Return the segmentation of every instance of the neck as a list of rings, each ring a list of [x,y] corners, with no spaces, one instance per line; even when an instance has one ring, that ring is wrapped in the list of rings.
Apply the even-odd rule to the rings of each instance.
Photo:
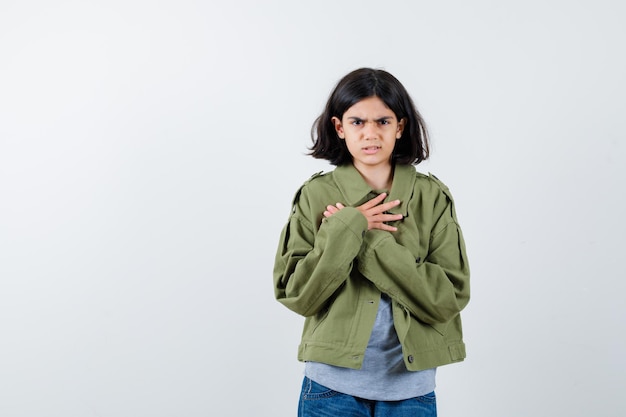
[[[390,190],[393,178],[393,170],[391,164],[388,165],[372,167],[355,165],[355,167],[370,187],[375,190]]]

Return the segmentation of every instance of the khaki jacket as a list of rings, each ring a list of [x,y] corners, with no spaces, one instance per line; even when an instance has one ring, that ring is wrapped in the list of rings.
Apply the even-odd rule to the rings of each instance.
[[[401,204],[388,212],[405,215],[402,220],[390,223],[399,229],[395,232],[368,230],[366,218],[355,208],[376,195],[352,165],[344,165],[327,174],[315,174],[297,191],[289,219],[281,234],[274,266],[274,289],[277,300],[306,319],[297,358],[302,361],[313,361],[356,369],[360,368],[377,313],[381,293],[388,294],[392,301],[394,325],[400,341],[407,369],[417,371],[464,360],[465,356],[460,313],[469,301],[469,268],[463,237],[457,221],[453,200],[448,188],[433,176],[427,176],[417,172],[413,166],[399,165],[395,167],[392,187],[386,201],[399,199]],[[339,202],[347,206],[327,219],[323,215],[326,206]]]

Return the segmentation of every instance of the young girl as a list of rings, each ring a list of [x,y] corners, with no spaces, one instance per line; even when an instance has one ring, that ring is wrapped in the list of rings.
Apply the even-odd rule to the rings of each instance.
[[[429,146],[425,125],[406,90],[396,78],[382,70],[364,68],[353,71],[340,80],[331,95],[323,112],[313,125],[311,156],[327,160],[336,167],[332,172],[311,177],[296,193],[288,222],[281,234],[274,267],[274,288],[277,301],[306,318],[297,358],[305,363],[305,375],[299,403],[299,416],[436,416],[435,367],[464,360],[460,312],[469,301],[469,268],[462,234],[457,221],[453,200],[448,188],[436,178],[418,173],[413,166],[429,157]]]

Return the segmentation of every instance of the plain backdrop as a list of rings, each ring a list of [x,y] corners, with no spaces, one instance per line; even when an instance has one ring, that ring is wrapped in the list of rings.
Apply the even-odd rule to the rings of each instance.
[[[293,193],[312,173],[333,168],[306,155],[311,127],[336,82],[349,71],[364,66],[388,69],[407,87],[429,126],[433,142],[432,158],[417,169],[437,175],[453,192],[470,256],[473,298],[463,314],[468,357],[465,362],[440,368],[437,387],[439,415],[492,417],[593,416],[619,417],[626,414],[625,254],[626,4],[616,0],[439,1],[196,1],[188,0],[30,1],[2,0],[0,7],[0,417],[47,417],[294,416],[303,372],[295,357],[303,319],[273,300],[272,267],[279,233],[287,218]]]

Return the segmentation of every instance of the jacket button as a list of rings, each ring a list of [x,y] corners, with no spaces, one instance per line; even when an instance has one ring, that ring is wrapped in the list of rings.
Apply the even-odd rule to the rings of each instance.
[[[362,231],[362,238],[364,238],[366,233],[366,231]]]
[[[413,363],[414,362],[414,358],[413,355],[409,355],[408,358],[407,357],[409,363]]]
[[[416,259],[416,263],[419,263],[421,261],[421,257],[417,257]]]

